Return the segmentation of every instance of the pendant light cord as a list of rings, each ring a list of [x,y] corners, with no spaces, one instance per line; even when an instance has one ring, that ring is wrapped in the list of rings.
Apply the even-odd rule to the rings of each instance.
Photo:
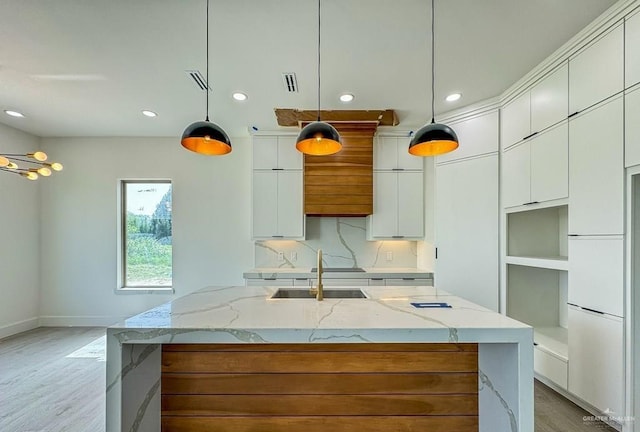
[[[321,72],[320,74],[321,68],[320,66],[321,62],[321,53],[320,55],[321,47],[321,0],[318,0],[318,57],[317,68],[318,66],[317,73],[318,80],[317,99],[318,108],[317,111],[317,121],[320,121],[320,98],[321,90],[320,92],[321,82]]]
[[[209,0],[207,0],[206,9],[206,90],[206,119],[205,121],[209,122],[209,93],[210,89],[209,80]]]
[[[432,117],[431,124],[435,123],[435,41],[435,21],[434,17],[435,15],[435,11],[434,4],[435,0],[431,0],[431,99]]]

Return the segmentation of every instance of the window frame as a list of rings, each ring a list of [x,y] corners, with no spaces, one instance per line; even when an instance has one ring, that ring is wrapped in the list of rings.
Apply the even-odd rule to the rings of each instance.
[[[139,286],[126,284],[126,248],[127,244],[126,219],[127,214],[126,207],[126,187],[130,184],[168,184],[171,186],[172,200],[173,202],[173,180],[166,178],[135,178],[133,179],[119,179],[117,189],[117,260],[117,276],[116,293],[146,293],[150,294],[157,293],[174,293],[173,282],[173,244],[172,247],[172,258],[171,262],[172,272],[171,285]],[[173,208],[172,210],[172,237],[173,239]]]

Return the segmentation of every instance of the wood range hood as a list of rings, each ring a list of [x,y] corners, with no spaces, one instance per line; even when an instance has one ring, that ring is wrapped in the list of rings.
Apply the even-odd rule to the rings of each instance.
[[[304,213],[308,216],[361,217],[373,214],[373,141],[378,125],[397,125],[397,117],[392,109],[382,111],[321,111],[321,118],[335,127],[340,132],[343,147],[337,154],[326,156],[316,156],[304,155]],[[278,124],[282,126],[297,126],[301,128],[317,119],[317,111],[282,110],[276,109]]]

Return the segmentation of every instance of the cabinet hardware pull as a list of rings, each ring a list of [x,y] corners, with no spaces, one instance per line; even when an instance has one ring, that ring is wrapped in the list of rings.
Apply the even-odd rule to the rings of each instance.
[[[310,279],[306,278],[295,278],[295,280],[302,280],[307,281]]]
[[[274,238],[282,238],[285,236],[281,235],[274,235],[270,237]]]
[[[577,234],[568,234],[568,237],[578,237],[581,235]]]
[[[371,280],[379,281],[383,280],[383,278],[371,278]]]
[[[580,308],[583,309],[583,310],[599,314],[604,315],[605,313],[600,311],[589,308],[583,307]]]
[[[531,201],[533,202],[529,202],[522,204],[524,205],[528,205],[537,204],[540,202],[536,201]]]
[[[436,246],[435,251],[435,259],[438,259],[438,249]]]
[[[534,342],[533,344],[534,346],[538,346],[538,343]]]
[[[393,238],[398,238],[396,239],[403,238],[405,237],[405,236],[394,235],[394,236],[391,237]]]
[[[285,169],[281,168],[272,168],[273,171],[282,171]]]
[[[275,278],[266,278],[263,280],[274,281],[278,279]]]
[[[392,171],[403,171],[406,169],[402,168],[393,168]]]
[[[402,280],[406,280],[411,281],[415,280],[415,278],[404,278],[403,276]]]
[[[569,115],[568,116],[567,118],[571,118],[579,114],[580,111],[577,111]]]
[[[535,132],[523,138],[523,141],[533,137],[539,133],[540,132]]]

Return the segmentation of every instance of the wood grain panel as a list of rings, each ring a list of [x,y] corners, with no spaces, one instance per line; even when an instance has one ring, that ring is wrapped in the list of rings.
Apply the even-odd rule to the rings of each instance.
[[[317,394],[453,394],[478,393],[478,375],[474,373],[384,374],[341,374],[337,380],[335,374],[311,374],[297,373],[277,374],[209,374],[163,373],[162,378],[162,393],[166,395],[175,394]]]
[[[474,343],[377,343],[373,344],[365,343],[330,343],[308,344],[291,344],[265,343],[263,344],[167,344],[162,346],[162,352],[217,351],[242,352],[355,352],[455,352],[463,351],[468,352],[478,352],[478,345]]]
[[[375,122],[381,125],[388,126],[397,126],[399,121],[394,110],[390,109],[384,110],[321,110],[320,114],[323,121],[334,122]],[[275,113],[277,120],[279,126],[298,126],[302,123],[315,121],[318,115],[317,110],[303,110],[287,108],[275,108]]]
[[[162,357],[162,372],[190,371],[196,373],[278,373],[282,372],[297,373],[311,372],[316,373],[324,373],[328,372],[341,373],[376,372],[380,373],[391,372],[405,373],[420,372],[477,372],[477,352],[458,352],[453,355],[446,352],[361,352],[356,355],[346,352],[329,352],[320,354],[308,352],[194,352],[189,355],[179,352],[164,352]]]
[[[379,415],[388,416],[466,415],[473,415],[477,414],[478,398],[477,394],[458,395],[447,394],[445,395],[280,395],[276,396],[272,395],[168,395],[162,396],[162,413],[171,416],[346,416],[352,415],[373,416]]]
[[[347,431],[352,432],[469,432],[478,430],[478,416],[435,416],[425,417],[411,416],[367,417],[363,416],[333,417],[318,416],[314,417],[198,417],[187,418],[166,416],[162,418],[162,432],[169,432],[298,432],[302,431],[307,432]]]
[[[324,184],[318,185],[313,184],[305,186],[309,192],[314,194],[339,195],[354,196],[361,195],[368,196],[371,189],[369,185],[328,185]]]
[[[373,213],[373,137],[377,127],[377,123],[369,123],[356,122],[333,124],[340,133],[343,147],[339,153],[327,156],[314,156],[304,155],[304,210],[306,215],[323,216],[365,216]],[[331,192],[330,187],[337,184],[343,185],[339,193]],[[325,180],[339,177],[345,180],[339,183],[326,183]],[[357,185],[366,185],[368,189],[365,193],[362,187],[358,187],[349,193],[349,187]],[[350,180],[357,177],[367,177],[366,181],[359,179],[355,181]],[[320,185],[325,187],[319,188],[310,187]],[[371,199],[362,199],[366,195]]]

